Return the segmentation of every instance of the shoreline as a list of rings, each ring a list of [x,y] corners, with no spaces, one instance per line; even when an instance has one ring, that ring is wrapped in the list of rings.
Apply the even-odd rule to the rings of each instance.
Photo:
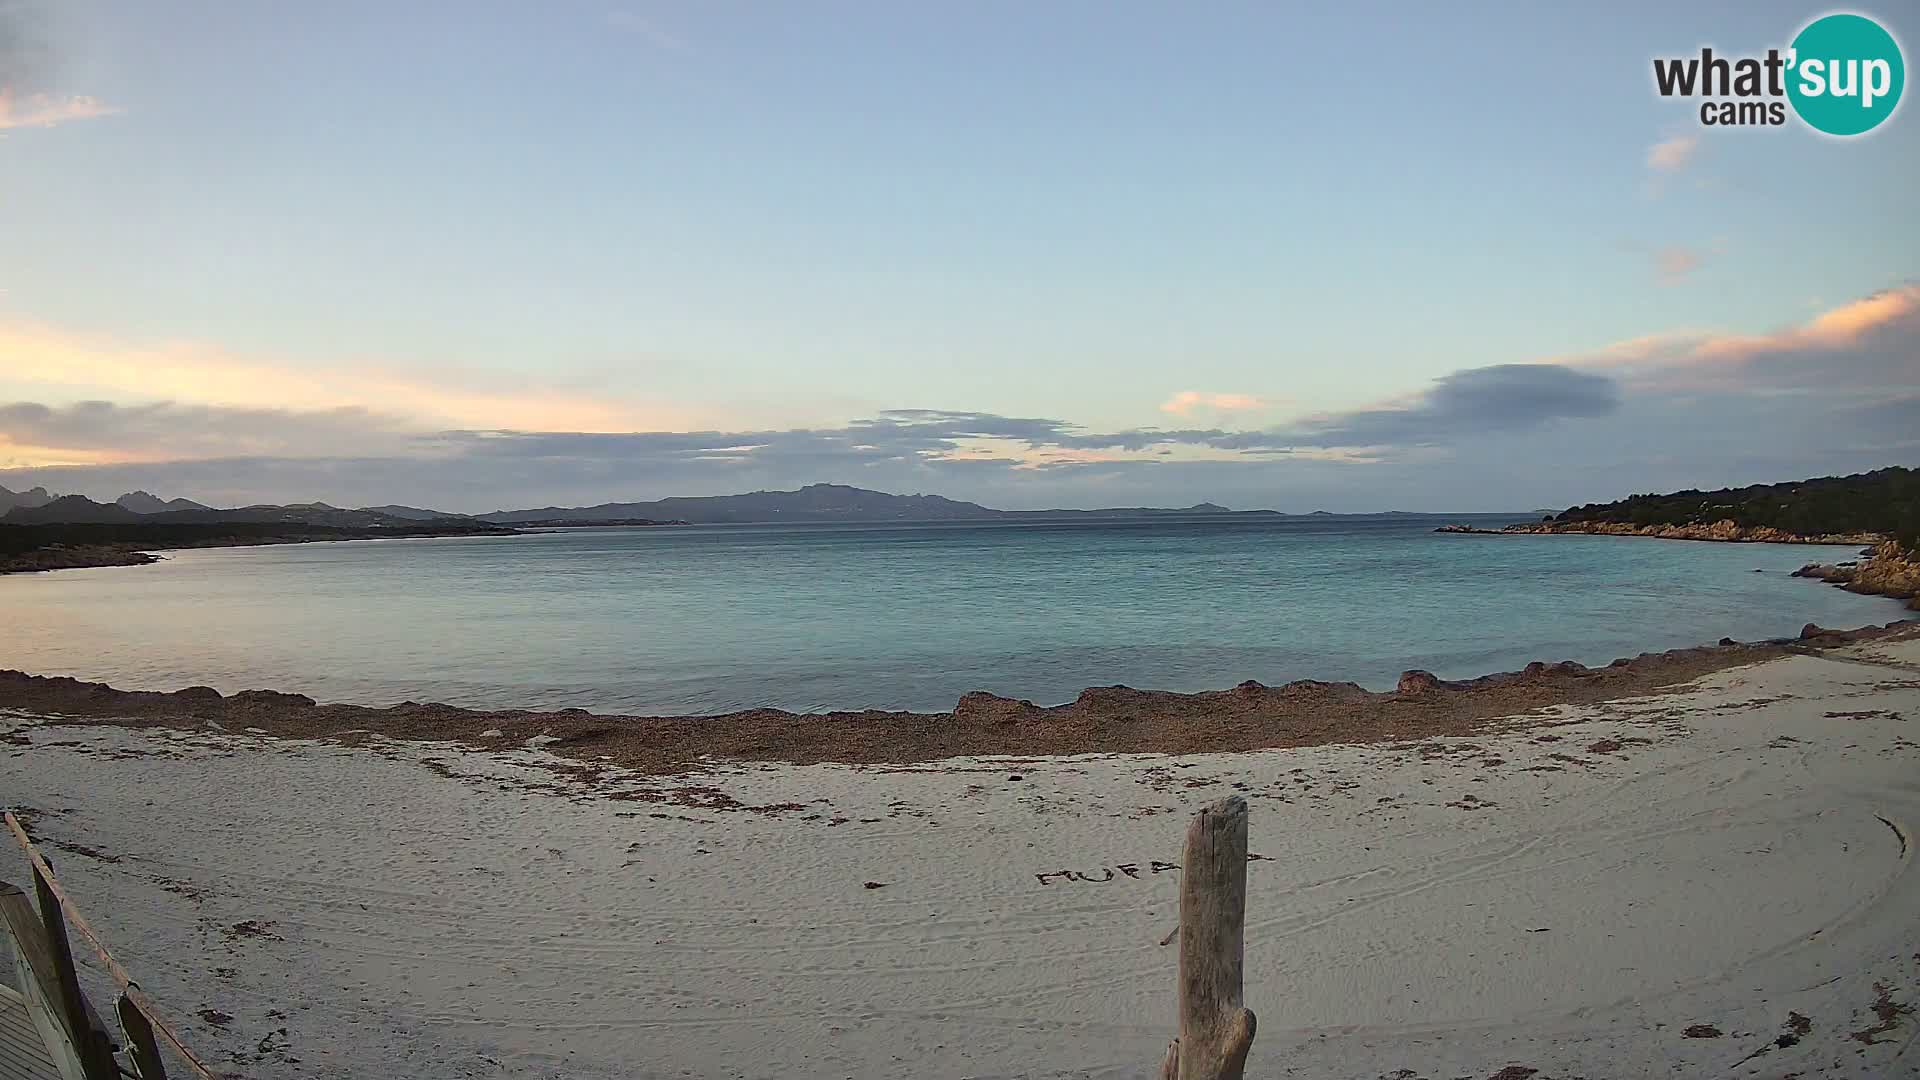
[[[1438,533],[1485,535],[1595,535],[1726,543],[1755,543],[1838,546],[1872,546],[1888,541],[1885,535],[1869,532],[1800,534],[1765,526],[1741,526],[1728,519],[1713,523],[1680,525],[1664,524],[1635,525],[1630,523],[1598,521],[1549,521],[1513,524],[1497,528],[1486,528],[1461,524],[1442,525],[1432,531]]]
[[[81,543],[55,542],[0,555],[0,575],[48,572],[55,570],[150,565],[164,560],[161,551],[371,540],[524,535],[578,528],[687,526],[683,521],[611,521],[575,523],[533,522],[484,528],[340,529],[344,536],[320,532],[291,532],[257,537],[231,534],[173,541]],[[1435,527],[1434,533],[1485,535],[1599,535],[1730,543],[1769,543],[1820,546],[1867,546],[1883,544],[1887,538],[1877,533],[1795,534],[1763,526],[1748,528],[1721,521],[1712,526],[1634,525],[1608,522],[1535,522],[1488,528],[1455,523]],[[27,525],[15,528],[57,528],[73,526]],[[85,529],[94,523],[74,523]]]
[[[109,545],[86,545],[82,546],[56,546],[36,549],[0,558],[0,575],[48,572],[66,569],[148,565],[162,560],[163,556],[133,547]]]
[[[698,772],[716,763],[915,765],[956,758],[1000,755],[1056,757],[1092,753],[1195,755],[1343,744],[1393,743],[1510,728],[1551,707],[1593,704],[1672,693],[1713,672],[1865,642],[1920,639],[1920,620],[1903,620],[1845,631],[1807,625],[1798,637],[1700,646],[1619,658],[1604,667],[1535,661],[1522,670],[1447,681],[1423,670],[1405,671],[1392,691],[1369,691],[1355,683],[1299,680],[1275,687],[1248,680],[1230,689],[1184,693],[1113,686],[1087,688],[1070,703],[1047,707],[982,691],[967,692],[947,713],[865,710],[802,714],[767,708],[708,715],[648,716],[583,711],[487,710],[409,701],[386,707],[318,703],[304,695],[255,688],[227,695],[204,685],[170,691],[122,690],[100,683],[0,669],[0,708],[77,724],[206,732],[233,731],[358,746],[377,738],[449,743],[480,750],[540,749],[576,761],[577,778],[590,781],[607,767],[660,777]]]
[[[1876,533],[1794,534],[1764,526],[1747,528],[1726,520],[1710,525],[1658,525],[1638,526],[1606,522],[1545,522],[1509,525],[1495,530],[1451,523],[1434,529],[1436,533],[1487,535],[1594,535],[1725,543],[1762,543],[1831,546],[1866,546],[1858,558],[1832,564],[1808,563],[1790,576],[1817,579],[1860,595],[1873,595],[1908,601],[1907,608],[1920,612],[1920,556],[1904,551],[1896,542]]]
[[[137,539],[71,543],[55,541],[0,555],[0,575],[102,567],[151,565],[165,559],[155,552],[185,550],[378,540],[525,535],[534,530],[514,528],[392,528],[387,529],[295,528],[252,535],[231,532],[197,536],[189,534],[169,539],[163,536],[147,541]],[[9,526],[13,528],[69,529],[74,526]]]

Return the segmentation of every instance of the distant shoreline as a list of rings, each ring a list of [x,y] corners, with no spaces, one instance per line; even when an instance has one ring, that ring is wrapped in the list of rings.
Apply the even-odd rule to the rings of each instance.
[[[1855,532],[1800,534],[1765,526],[1741,526],[1731,521],[1683,525],[1661,524],[1636,525],[1629,523],[1592,521],[1514,523],[1496,529],[1459,524],[1444,525],[1434,529],[1436,533],[1491,535],[1594,535],[1726,543],[1761,543],[1848,546],[1875,545],[1888,538],[1876,532]]]
[[[1597,535],[1728,543],[1764,543],[1854,547],[1871,545],[1861,553],[1864,558],[1835,564],[1809,563],[1791,575],[1821,580],[1855,593],[1906,600],[1910,609],[1920,611],[1920,560],[1881,534],[1866,532],[1802,535],[1765,526],[1744,527],[1727,520],[1708,525],[1634,525],[1606,522],[1545,522],[1511,525],[1495,530],[1456,524],[1442,526],[1433,531],[1440,533],[1494,535]]]
[[[67,569],[149,565],[164,560],[159,551],[373,540],[525,535],[529,530],[505,527],[435,527],[370,529],[315,526],[303,527],[264,523],[239,523],[220,525],[129,526],[118,524],[76,523],[56,525],[9,525],[0,530],[0,539],[15,540],[5,529],[31,530],[11,545],[16,550],[0,551],[0,575],[45,572]],[[258,529],[245,529],[243,525],[258,525]]]
[[[1082,517],[1054,517],[1052,511],[1010,512],[1008,517],[978,519],[822,520],[714,522],[638,519],[577,520],[546,519],[500,524],[467,521],[380,527],[299,524],[261,521],[216,523],[77,522],[16,524],[0,522],[0,575],[47,572],[55,570],[148,565],[162,561],[161,551],[363,540],[527,535],[588,529],[789,526],[811,526],[1125,524],[1175,524],[1190,520],[1320,520],[1328,518],[1439,517],[1405,512],[1354,515],[1312,514],[1286,515],[1271,511],[1251,511],[1181,517],[1177,512],[1126,517],[1085,510]],[[1469,517],[1512,517],[1489,514]]]

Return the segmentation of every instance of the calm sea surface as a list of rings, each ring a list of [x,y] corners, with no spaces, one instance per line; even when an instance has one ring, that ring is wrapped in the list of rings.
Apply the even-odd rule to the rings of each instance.
[[[1617,656],[1713,641],[1793,634],[1805,621],[1847,627],[1902,617],[1900,604],[1785,576],[1803,562],[1846,556],[1836,549],[1602,538],[1445,535],[1430,530],[1452,516],[1003,525],[751,526],[576,530],[503,538],[409,540],[180,551],[158,565],[0,577],[0,666],[107,681],[126,688],[272,688],[367,704],[429,699],[457,704],[685,713],[750,707],[944,709],[973,688],[1057,704],[1089,684],[1193,690],[1312,677],[1386,687],[1409,666],[1463,678],[1543,659],[1603,664]]]

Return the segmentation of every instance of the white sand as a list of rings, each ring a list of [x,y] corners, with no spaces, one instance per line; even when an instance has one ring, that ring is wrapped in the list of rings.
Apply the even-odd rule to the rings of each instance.
[[[1409,747],[1330,747],[1230,756],[950,762],[933,768],[751,767],[635,789],[714,785],[747,804],[805,803],[803,811],[750,813],[568,794],[528,750],[517,759],[395,743],[379,752],[251,737],[64,727],[13,717],[33,746],[0,746],[0,801],[38,809],[41,835],[97,854],[50,848],[62,875],[148,990],[187,1021],[191,1040],[224,1065],[256,1077],[942,1077],[1150,1075],[1172,1030],[1176,872],[1152,864],[1176,859],[1189,810],[1238,789],[1253,806],[1247,998],[1260,1020],[1249,1076],[1483,1078],[1516,1064],[1550,1078],[1920,1076],[1913,1015],[1865,1041],[1880,983],[1895,1003],[1920,1001],[1920,881],[1911,872],[1920,820],[1920,641],[1722,672],[1687,694],[1558,711],[1559,727]],[[1773,1047],[1794,1012],[1812,1025],[1794,1046]],[[1653,740],[1610,754],[1585,749],[1602,738]],[[1689,1025],[1713,1025],[1722,1038],[1684,1037]],[[202,1008],[232,1015],[225,1027],[195,1017]],[[9,852],[0,877],[22,879]],[[236,933],[250,919],[272,937]]]

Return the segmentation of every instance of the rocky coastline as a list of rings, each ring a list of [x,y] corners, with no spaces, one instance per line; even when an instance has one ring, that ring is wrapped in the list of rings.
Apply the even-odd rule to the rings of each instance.
[[[1832,564],[1809,564],[1793,572],[1793,576],[1811,578],[1830,583],[1854,593],[1883,596],[1907,600],[1909,609],[1920,611],[1920,558],[1889,541],[1878,544],[1867,553],[1864,559]]]
[[[1627,523],[1550,521],[1516,524],[1493,530],[1452,523],[1436,528],[1435,532],[1498,535],[1548,535],[1569,534],[1623,536],[1715,542],[1826,545],[1868,545],[1861,559],[1830,564],[1808,563],[1791,575],[1825,581],[1855,593],[1907,600],[1909,608],[1920,612],[1920,557],[1877,533],[1861,532],[1798,534],[1767,526],[1742,526],[1728,519],[1709,524],[1635,526]]]
[[[1827,545],[1867,545],[1882,543],[1887,538],[1874,532],[1846,532],[1811,534],[1794,533],[1769,526],[1743,526],[1730,519],[1710,523],[1636,525],[1631,523],[1595,521],[1547,521],[1515,524],[1493,529],[1457,524],[1441,525],[1434,532],[1498,535],[1559,535],[1566,534],[1620,536],[1715,542]]]
[[[303,695],[255,689],[227,695],[204,685],[171,692],[120,690],[102,683],[0,670],[0,708],[82,724],[249,734],[365,746],[382,738],[455,743],[469,748],[507,750],[535,747],[575,762],[567,769],[589,782],[610,766],[652,775],[685,775],[716,761],[918,765],[960,756],[1236,752],[1332,744],[1392,743],[1480,733],[1551,722],[1547,707],[1653,696],[1675,690],[1713,671],[1864,641],[1920,637],[1920,619],[1844,632],[1808,625],[1797,638],[1742,643],[1724,637],[1718,645],[1645,653],[1594,669],[1571,661],[1528,664],[1524,669],[1455,682],[1418,670],[1405,672],[1393,691],[1372,692],[1354,683],[1302,680],[1275,687],[1249,681],[1227,690],[1180,693],[1116,686],[1087,688],[1071,703],[1049,707],[975,690],[945,713],[866,710],[807,715],[766,708],[706,716],[608,716],[584,711],[477,710],[436,703],[406,702],[385,708],[319,703]]]
[[[524,530],[495,526],[362,528],[247,523],[221,526],[194,525],[149,527],[100,524],[36,526],[0,525],[0,575],[83,568],[148,565],[163,560],[156,551],[382,539],[515,535]]]
[[[0,574],[28,573],[77,568],[144,565],[159,561],[161,556],[119,545],[85,545],[71,546],[57,545],[0,557]]]

